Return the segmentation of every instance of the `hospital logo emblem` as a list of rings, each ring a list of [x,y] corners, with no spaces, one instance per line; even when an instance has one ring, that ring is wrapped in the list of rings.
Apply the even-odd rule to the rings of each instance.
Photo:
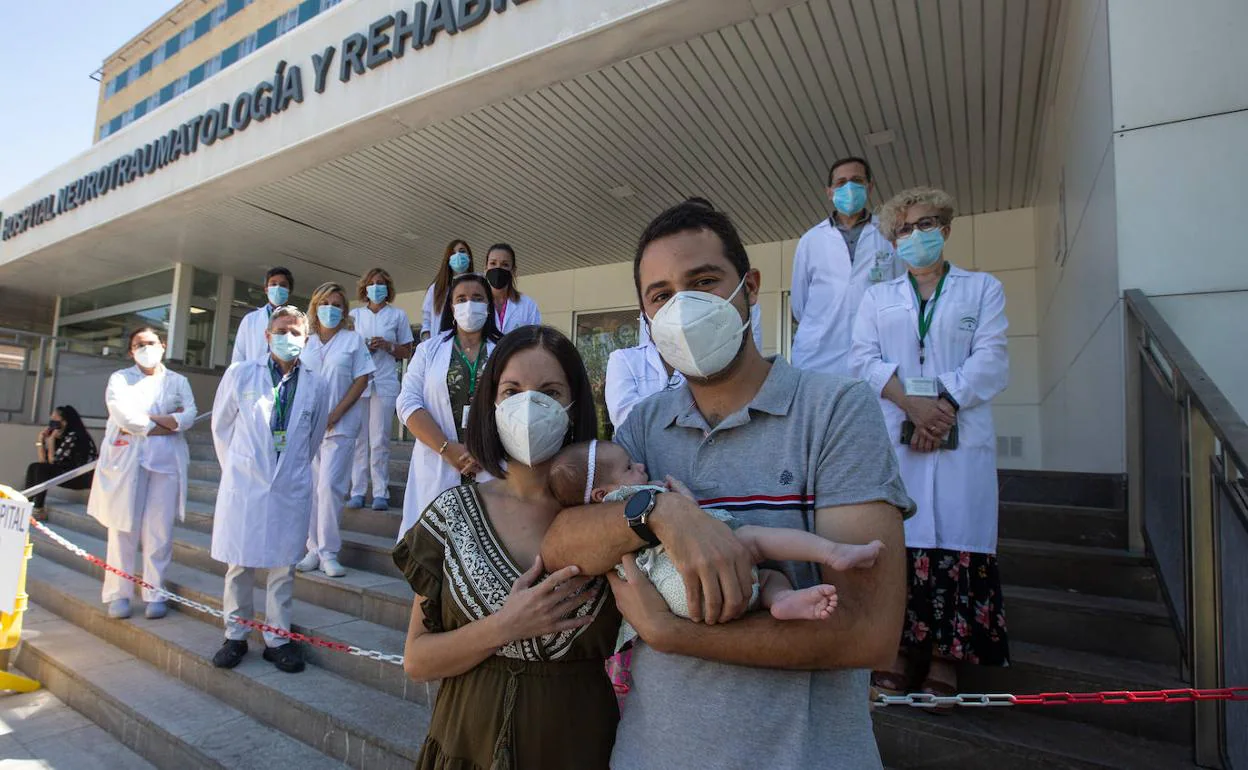
[[[964,316],[960,321],[960,329],[969,332],[973,332],[977,329],[978,323],[977,317],[969,316]]]

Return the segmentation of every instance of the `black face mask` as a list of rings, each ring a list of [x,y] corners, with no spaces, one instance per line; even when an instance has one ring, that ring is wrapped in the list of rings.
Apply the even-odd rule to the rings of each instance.
[[[64,427],[64,423],[60,421],[56,420],[49,420],[48,427],[52,430],[59,430]]]
[[[511,271],[505,268],[492,268],[486,272],[486,281],[494,288],[500,290],[506,289],[511,285],[513,276]]]

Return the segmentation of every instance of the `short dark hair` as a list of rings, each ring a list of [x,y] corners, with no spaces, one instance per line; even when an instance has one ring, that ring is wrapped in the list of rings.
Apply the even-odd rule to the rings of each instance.
[[[156,335],[163,345],[164,343],[164,334],[154,326],[148,325],[144,325],[136,328],[131,331],[128,336],[127,341],[126,351],[129,352],[133,346],[134,338],[140,334],[146,332],[150,332]]]
[[[482,332],[485,339],[492,342],[497,342],[503,336],[498,328],[495,319],[495,310],[490,286],[482,275],[475,273],[463,273],[453,277],[447,289],[447,297],[444,304],[439,325],[439,333],[447,332],[449,337],[456,330],[456,323],[451,298],[456,287],[462,283],[470,281],[479,283],[484,290],[488,307],[488,316]]]
[[[707,230],[717,235],[723,246],[724,256],[735,268],[739,278],[744,278],[751,268],[747,251],[736,229],[728,215],[711,207],[705,199],[691,198],[664,211],[651,221],[640,238],[634,257],[634,280],[639,302],[644,306],[641,296],[640,265],[645,251],[654,241],[683,232]]]
[[[832,187],[834,172],[840,167],[852,163],[857,163],[862,165],[865,171],[866,178],[868,182],[873,182],[873,177],[870,165],[865,159],[857,156],[846,156],[835,161],[831,166],[828,173],[828,187]]]
[[[518,328],[503,337],[489,358],[473,399],[465,441],[468,450],[485,471],[498,478],[507,477],[502,465],[506,455],[498,432],[494,406],[502,373],[511,357],[520,351],[542,347],[558,360],[569,383],[572,403],[569,413],[571,426],[563,445],[597,438],[598,423],[591,384],[582,359],[574,344],[561,332],[549,326],[528,325]]]
[[[280,266],[275,266],[267,271],[265,275],[265,285],[267,286],[268,282],[272,277],[280,275],[285,277],[289,283],[289,288],[293,291],[295,284],[292,273],[288,268]]]

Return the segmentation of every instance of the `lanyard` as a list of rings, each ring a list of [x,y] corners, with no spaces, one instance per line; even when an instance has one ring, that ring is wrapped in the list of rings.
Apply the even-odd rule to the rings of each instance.
[[[456,337],[453,344],[454,350],[468,370],[470,375],[469,388],[469,394],[470,398],[474,395],[478,369],[485,352],[486,344],[485,339],[482,339],[479,345],[475,362],[469,360],[462,350],[458,337]]]
[[[948,273],[948,264],[932,296],[926,303],[925,308],[920,294],[917,282],[912,274],[907,275],[914,291],[917,305],[920,363],[921,367],[925,361],[925,341],[931,327],[934,317],[936,303],[940,296]]]
[[[289,391],[283,390],[282,386],[285,382],[285,378],[274,387],[274,408],[276,416],[276,430],[282,431],[286,429],[289,404],[287,402],[286,395]]]
[[[506,313],[508,308],[509,300],[505,298],[498,310],[498,322],[499,330],[501,331],[504,325]]]

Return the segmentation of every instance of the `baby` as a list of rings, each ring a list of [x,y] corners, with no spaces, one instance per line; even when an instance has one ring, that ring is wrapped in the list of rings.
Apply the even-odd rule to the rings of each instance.
[[[569,445],[554,458],[549,474],[551,492],[564,506],[623,501],[645,488],[668,491],[666,487],[650,483],[643,465],[633,462],[621,445],[597,440]],[[768,560],[810,562],[826,565],[838,571],[873,566],[884,544],[877,540],[863,546],[837,543],[809,532],[793,529],[743,525],[724,511],[706,509],[707,514],[727,523],[749,551],[755,564]],[[837,605],[836,587],[824,583],[803,589],[794,589],[784,574],[774,570],[756,568],[754,589],[749,609],[765,608],[778,620],[822,620],[829,617]],[[684,582],[662,545],[639,551],[636,561],[640,570],[649,577],[674,613],[689,618]],[[626,622],[621,630],[617,650],[637,635]]]

